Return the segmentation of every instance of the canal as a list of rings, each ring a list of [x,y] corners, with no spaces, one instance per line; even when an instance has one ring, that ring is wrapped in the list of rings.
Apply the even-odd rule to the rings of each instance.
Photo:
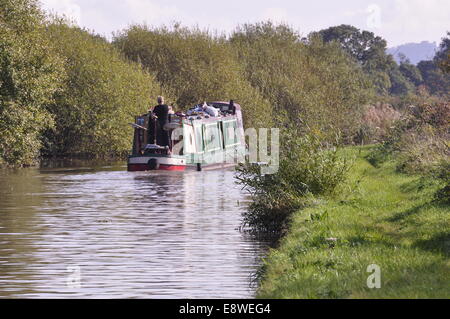
[[[155,173],[151,172],[128,173],[123,163],[103,165],[88,165],[78,162],[44,168],[34,168],[14,170],[0,170],[0,298],[250,298],[254,296],[255,285],[253,280],[266,245],[239,231],[242,212],[248,203],[244,192],[234,182],[234,172],[230,170]]]

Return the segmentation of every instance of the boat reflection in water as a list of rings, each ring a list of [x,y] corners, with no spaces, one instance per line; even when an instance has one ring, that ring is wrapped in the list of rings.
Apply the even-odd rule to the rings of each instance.
[[[232,169],[201,172],[127,172],[124,166],[111,165],[107,167],[28,169],[16,171],[0,171],[0,297],[43,297],[192,298],[231,298],[250,297],[255,293],[250,284],[252,275],[257,269],[265,243],[257,242],[238,231],[241,213],[245,207],[245,197],[234,181]]]

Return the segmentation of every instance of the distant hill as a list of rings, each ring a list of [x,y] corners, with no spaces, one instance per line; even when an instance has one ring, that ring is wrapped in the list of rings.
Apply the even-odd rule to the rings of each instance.
[[[399,53],[403,54],[408,58],[412,64],[416,64],[423,60],[429,60],[433,58],[438,47],[436,42],[423,41],[420,43],[409,43],[387,49],[387,53],[392,54],[397,62],[400,62]]]

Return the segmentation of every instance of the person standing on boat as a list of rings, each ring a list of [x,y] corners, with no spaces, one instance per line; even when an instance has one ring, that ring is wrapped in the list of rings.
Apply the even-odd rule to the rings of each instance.
[[[164,127],[168,122],[169,107],[164,102],[164,97],[160,96],[158,96],[157,101],[158,105],[156,105],[153,109],[153,114],[157,116],[158,128],[156,134],[156,143],[160,146],[169,146],[169,132],[165,130],[164,131]]]

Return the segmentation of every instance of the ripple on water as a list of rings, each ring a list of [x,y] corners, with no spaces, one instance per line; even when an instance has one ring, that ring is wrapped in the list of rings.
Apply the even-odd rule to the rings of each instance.
[[[240,223],[240,215],[246,204],[246,199],[241,189],[234,183],[233,172],[228,170],[203,172],[169,173],[130,173],[115,165],[100,168],[34,169],[0,172],[0,297],[42,298],[110,297],[119,298],[252,298],[254,289],[251,285],[251,279],[259,265],[259,258],[266,244],[255,241],[236,230]]]

